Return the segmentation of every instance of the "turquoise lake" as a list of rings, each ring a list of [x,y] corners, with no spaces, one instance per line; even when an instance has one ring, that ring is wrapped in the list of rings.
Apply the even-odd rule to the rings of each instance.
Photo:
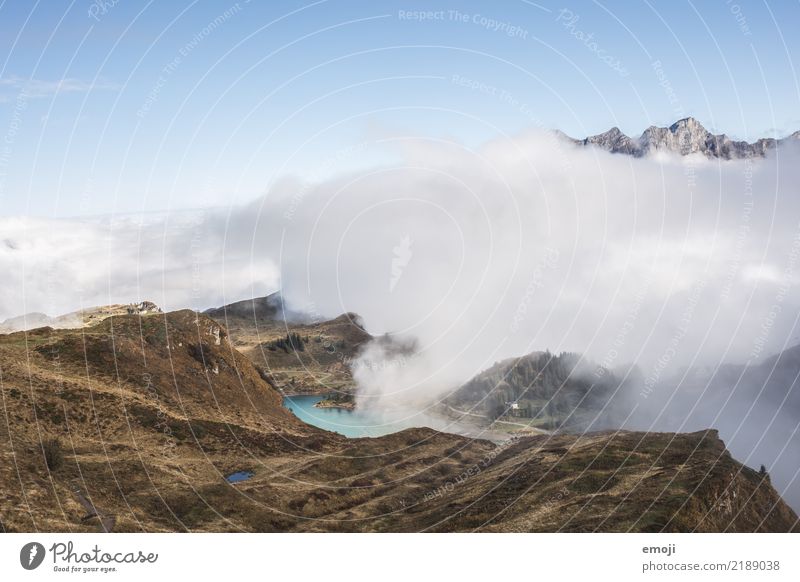
[[[283,405],[290,410],[301,420],[309,424],[353,438],[360,437],[374,437],[392,433],[408,428],[417,427],[428,427],[455,433],[451,424],[443,419],[422,413],[405,410],[375,410],[365,409],[347,410],[335,408],[315,408],[314,404],[322,400],[323,396],[285,396]]]

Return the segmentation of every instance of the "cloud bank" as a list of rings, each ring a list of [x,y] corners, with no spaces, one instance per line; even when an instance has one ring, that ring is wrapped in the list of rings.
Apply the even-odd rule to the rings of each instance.
[[[547,132],[533,132],[513,138],[497,139],[474,151],[447,141],[396,139],[380,144],[402,155],[401,163],[310,185],[289,177],[246,207],[189,214],[80,221],[4,218],[0,262],[6,277],[0,296],[0,318],[37,310],[55,314],[95,304],[152,299],[167,309],[209,307],[282,288],[288,304],[327,317],[351,310],[363,316],[369,331],[416,337],[420,350],[412,362],[375,372],[368,366],[360,368],[369,391],[427,399],[499,359],[540,349],[579,351],[610,368],[636,361],[652,389],[670,368],[698,362],[757,359],[794,342],[798,302],[792,290],[800,275],[800,208],[797,149],[783,148],[765,160],[721,161],[695,157],[635,158],[573,147]]]
[[[218,227],[226,221],[219,213],[194,212],[151,216],[60,220],[21,217],[0,218],[0,268],[5,275],[0,290],[0,320],[29,313],[62,314],[99,305],[152,300],[167,310],[190,308],[200,309],[219,304],[228,297],[252,296],[273,290],[279,283],[276,269],[267,262],[258,260],[243,251],[235,255],[224,255],[223,250],[224,231]]]
[[[448,142],[397,141],[405,163],[310,186],[287,181],[248,211],[256,215],[246,230],[255,249],[268,249],[271,261],[279,265],[282,286],[288,300],[326,314],[357,310],[371,330],[418,337],[421,350],[411,364],[377,370],[362,366],[359,377],[367,393],[426,400],[500,359],[544,348],[582,352],[608,368],[638,363],[650,391],[679,366],[754,360],[794,343],[798,301],[791,291],[799,276],[800,210],[797,194],[797,150],[784,148],[768,159],[730,162],[694,157],[635,158],[568,146],[548,133],[532,133],[517,138],[494,141],[474,152]]]

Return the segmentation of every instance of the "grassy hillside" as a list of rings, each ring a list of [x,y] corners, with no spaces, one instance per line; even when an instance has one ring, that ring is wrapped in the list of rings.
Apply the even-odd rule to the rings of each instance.
[[[473,531],[788,531],[797,527],[797,518],[775,492],[767,478],[733,461],[714,431],[686,434],[606,433],[529,437],[498,444],[416,428],[379,438],[349,439],[305,425],[280,406],[280,395],[265,378],[266,374],[236,349],[226,328],[207,316],[183,311],[165,314],[115,316],[82,330],[41,329],[0,336],[0,391],[3,413],[0,427],[0,520],[3,531]],[[251,479],[232,485],[224,477],[236,471],[250,471]]]

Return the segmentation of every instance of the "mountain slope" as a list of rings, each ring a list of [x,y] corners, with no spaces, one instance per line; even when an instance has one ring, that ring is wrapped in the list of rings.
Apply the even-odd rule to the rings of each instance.
[[[0,526],[4,531],[341,531],[553,531],[561,529],[572,531],[788,531],[796,527],[796,517],[775,492],[768,479],[734,461],[714,432],[688,434],[602,433],[524,438],[499,444],[423,429],[411,429],[379,438],[349,439],[305,425],[281,406],[281,396],[232,344],[227,330],[209,317],[186,310],[156,316],[123,315],[80,330],[41,329],[0,336],[0,391],[3,413],[0,429]],[[225,475],[244,470],[253,476],[236,485],[226,482]]]
[[[349,364],[356,358],[360,351],[373,337],[365,331],[357,314],[347,313],[330,320],[317,319],[289,310],[277,292],[266,297],[237,302],[218,308],[208,310],[204,313],[226,327],[236,348],[267,373],[274,385],[291,394],[312,394],[349,393],[354,384]]]
[[[504,360],[478,374],[448,396],[446,403],[455,409],[485,416],[487,420],[510,420],[535,428],[553,430],[583,430],[608,426],[618,408],[614,403],[615,394],[624,394],[628,386],[607,370],[593,365],[577,354],[567,353],[534,352],[523,356]]]

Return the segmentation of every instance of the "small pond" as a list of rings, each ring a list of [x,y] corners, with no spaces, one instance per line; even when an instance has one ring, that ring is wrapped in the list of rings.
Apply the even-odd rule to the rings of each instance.
[[[253,476],[253,473],[248,471],[238,471],[227,476],[226,479],[229,483],[236,483],[248,480]]]

